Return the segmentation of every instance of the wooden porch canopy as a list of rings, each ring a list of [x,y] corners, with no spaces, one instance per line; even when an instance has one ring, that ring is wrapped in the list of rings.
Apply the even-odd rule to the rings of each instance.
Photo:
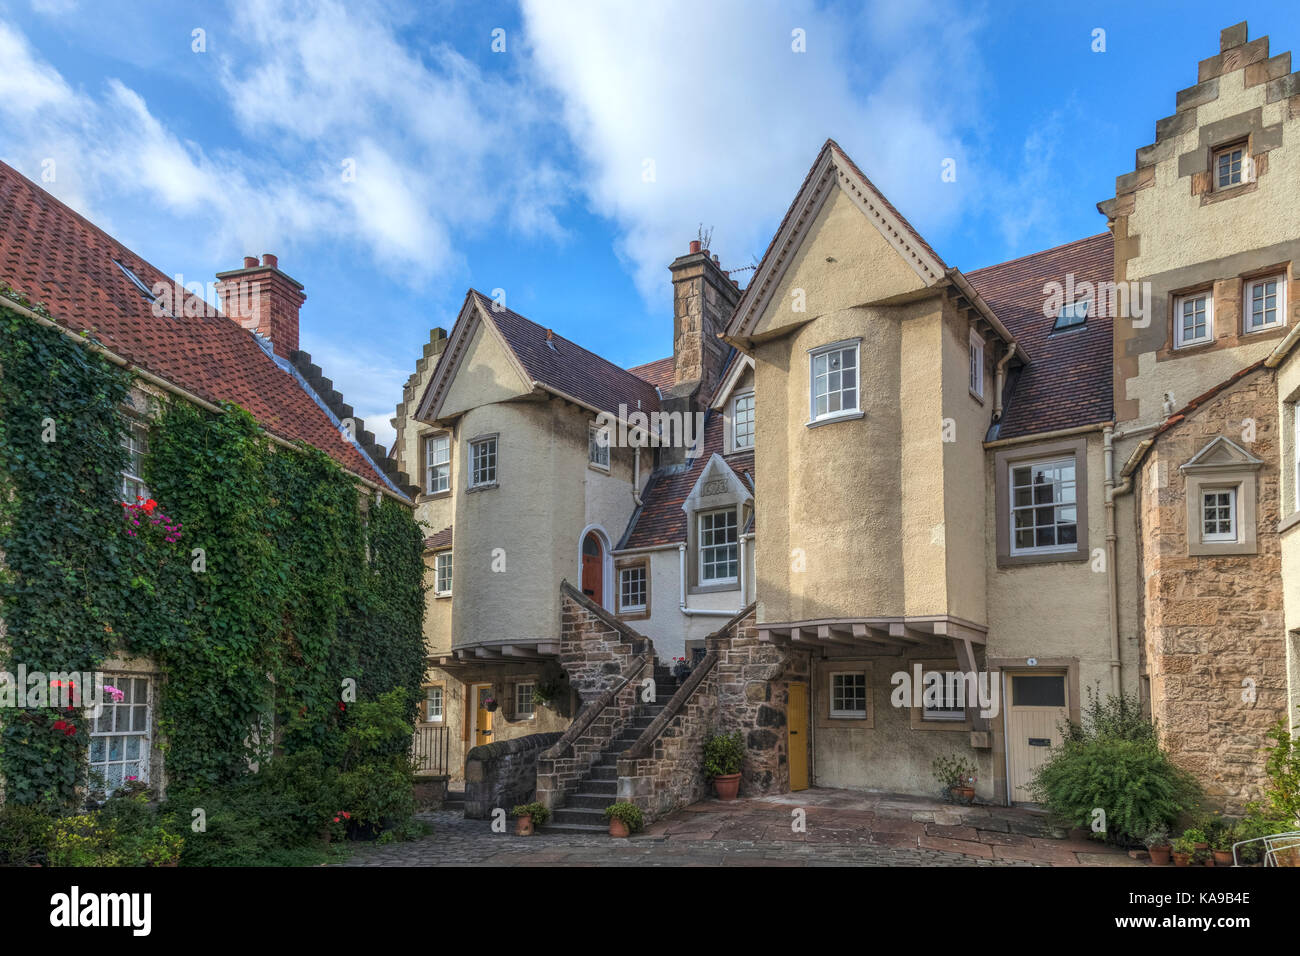
[[[561,646],[558,640],[522,639],[501,639],[481,642],[467,646],[454,648],[450,655],[430,655],[429,662],[447,671],[491,663],[513,664],[550,661],[557,658]]]

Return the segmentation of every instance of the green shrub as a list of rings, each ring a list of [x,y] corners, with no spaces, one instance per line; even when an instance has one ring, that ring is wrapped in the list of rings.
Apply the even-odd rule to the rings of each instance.
[[[402,826],[409,822],[415,811],[413,781],[409,767],[399,762],[391,762],[387,764],[368,764],[340,774],[341,804],[351,815],[350,834],[365,837],[377,836],[382,830]]]
[[[604,812],[607,819],[617,819],[623,822],[630,833],[639,832],[644,826],[644,813],[638,806],[629,802],[618,802],[606,808]]]
[[[973,761],[961,755],[939,756],[932,762],[932,771],[937,781],[946,789],[952,789],[964,785],[973,786],[976,779],[977,767]]]
[[[514,817],[529,816],[535,826],[543,826],[551,819],[551,811],[539,802],[534,802],[527,804],[516,805],[511,812]]]
[[[738,773],[742,768],[745,752],[743,735],[739,730],[728,734],[718,734],[710,736],[705,743],[703,754],[703,768],[706,776],[710,778]]]
[[[115,832],[111,823],[98,813],[92,812],[58,818],[52,829],[52,844],[49,854],[49,865],[55,867],[113,867],[123,865]]]
[[[1066,723],[1063,743],[1036,772],[1030,789],[1067,826],[1091,828],[1097,808],[1105,812],[1106,838],[1111,842],[1135,846],[1151,831],[1172,826],[1182,814],[1197,805],[1201,790],[1191,775],[1175,765],[1157,743],[1154,726],[1142,716],[1134,698],[1121,697],[1100,698],[1090,694],[1091,700],[1082,724]]]
[[[1271,811],[1270,815],[1275,819],[1290,821],[1289,829],[1295,829],[1300,822],[1300,743],[1293,739],[1287,727],[1285,719],[1281,719],[1270,730],[1268,736],[1274,743],[1267,751],[1265,770],[1269,780],[1264,792]]]
[[[0,806],[0,866],[16,866],[45,865],[48,861],[48,856],[52,841],[54,818],[38,806],[9,803]]]

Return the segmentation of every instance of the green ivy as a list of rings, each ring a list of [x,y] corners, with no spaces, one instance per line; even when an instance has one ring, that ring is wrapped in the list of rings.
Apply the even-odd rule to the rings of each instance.
[[[160,668],[159,722],[170,782],[185,789],[228,781],[267,755],[272,738],[286,753],[312,748],[341,761],[350,687],[363,702],[402,687],[413,718],[424,667],[422,536],[409,508],[385,498],[377,501],[322,451],[273,447],[251,415],[232,404],[217,414],[177,399],[165,402],[151,430],[145,477],[159,511],[182,529],[177,537],[152,530],[129,536],[118,499],[125,421],[118,411],[130,390],[130,375],[62,334],[11,311],[0,310],[0,541],[7,565],[0,580],[0,617],[7,625],[8,660],[49,671],[93,670],[110,654],[148,655]],[[50,726],[58,714],[23,711],[4,721],[0,766],[13,802],[74,805],[85,771],[85,727],[70,736]],[[50,419],[56,424],[57,441],[41,441]]]

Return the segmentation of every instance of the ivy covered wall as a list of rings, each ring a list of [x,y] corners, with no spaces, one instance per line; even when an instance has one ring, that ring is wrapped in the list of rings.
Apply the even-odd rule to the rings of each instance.
[[[130,374],[58,331],[0,306],[0,618],[6,627],[1,671],[92,671],[109,656],[148,656],[160,668],[159,722],[169,784],[184,787],[229,781],[275,746],[286,753],[312,746],[337,757],[352,686],[359,700],[371,700],[396,687],[406,688],[413,719],[424,665],[422,536],[408,506],[370,493],[318,449],[273,446],[250,415],[234,405],[216,414],[169,395],[152,416],[145,473],[152,501],[125,508],[119,497]],[[87,716],[46,707],[16,709],[0,716],[0,771],[9,801],[74,805],[86,780]]]

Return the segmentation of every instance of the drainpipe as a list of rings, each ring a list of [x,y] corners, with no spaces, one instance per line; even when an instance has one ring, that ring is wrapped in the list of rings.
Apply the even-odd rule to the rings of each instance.
[[[639,494],[640,456],[640,446],[638,443],[634,448],[634,473],[632,489],[632,494],[635,507],[641,507],[643,503]]]
[[[688,616],[707,616],[734,617],[739,611],[696,609],[687,608],[687,547],[686,543],[679,543],[679,609],[682,614]],[[743,549],[739,554],[743,562]],[[743,570],[741,579],[743,583]]]
[[[1122,693],[1122,668],[1119,626],[1119,600],[1117,562],[1117,533],[1115,500],[1118,496],[1129,493],[1132,489],[1132,477],[1127,475],[1122,482],[1116,483],[1114,469],[1114,445],[1115,433],[1113,425],[1107,424],[1103,430],[1104,468],[1104,490],[1106,529],[1106,550],[1108,597],[1108,618],[1111,654],[1110,666],[1111,670],[1112,693],[1117,696]]]
[[[993,420],[998,422],[1003,414],[1002,401],[1006,367],[1009,362],[1017,353],[1017,346],[1015,342],[1011,342],[1005,354],[996,365],[995,376],[995,386]]]

